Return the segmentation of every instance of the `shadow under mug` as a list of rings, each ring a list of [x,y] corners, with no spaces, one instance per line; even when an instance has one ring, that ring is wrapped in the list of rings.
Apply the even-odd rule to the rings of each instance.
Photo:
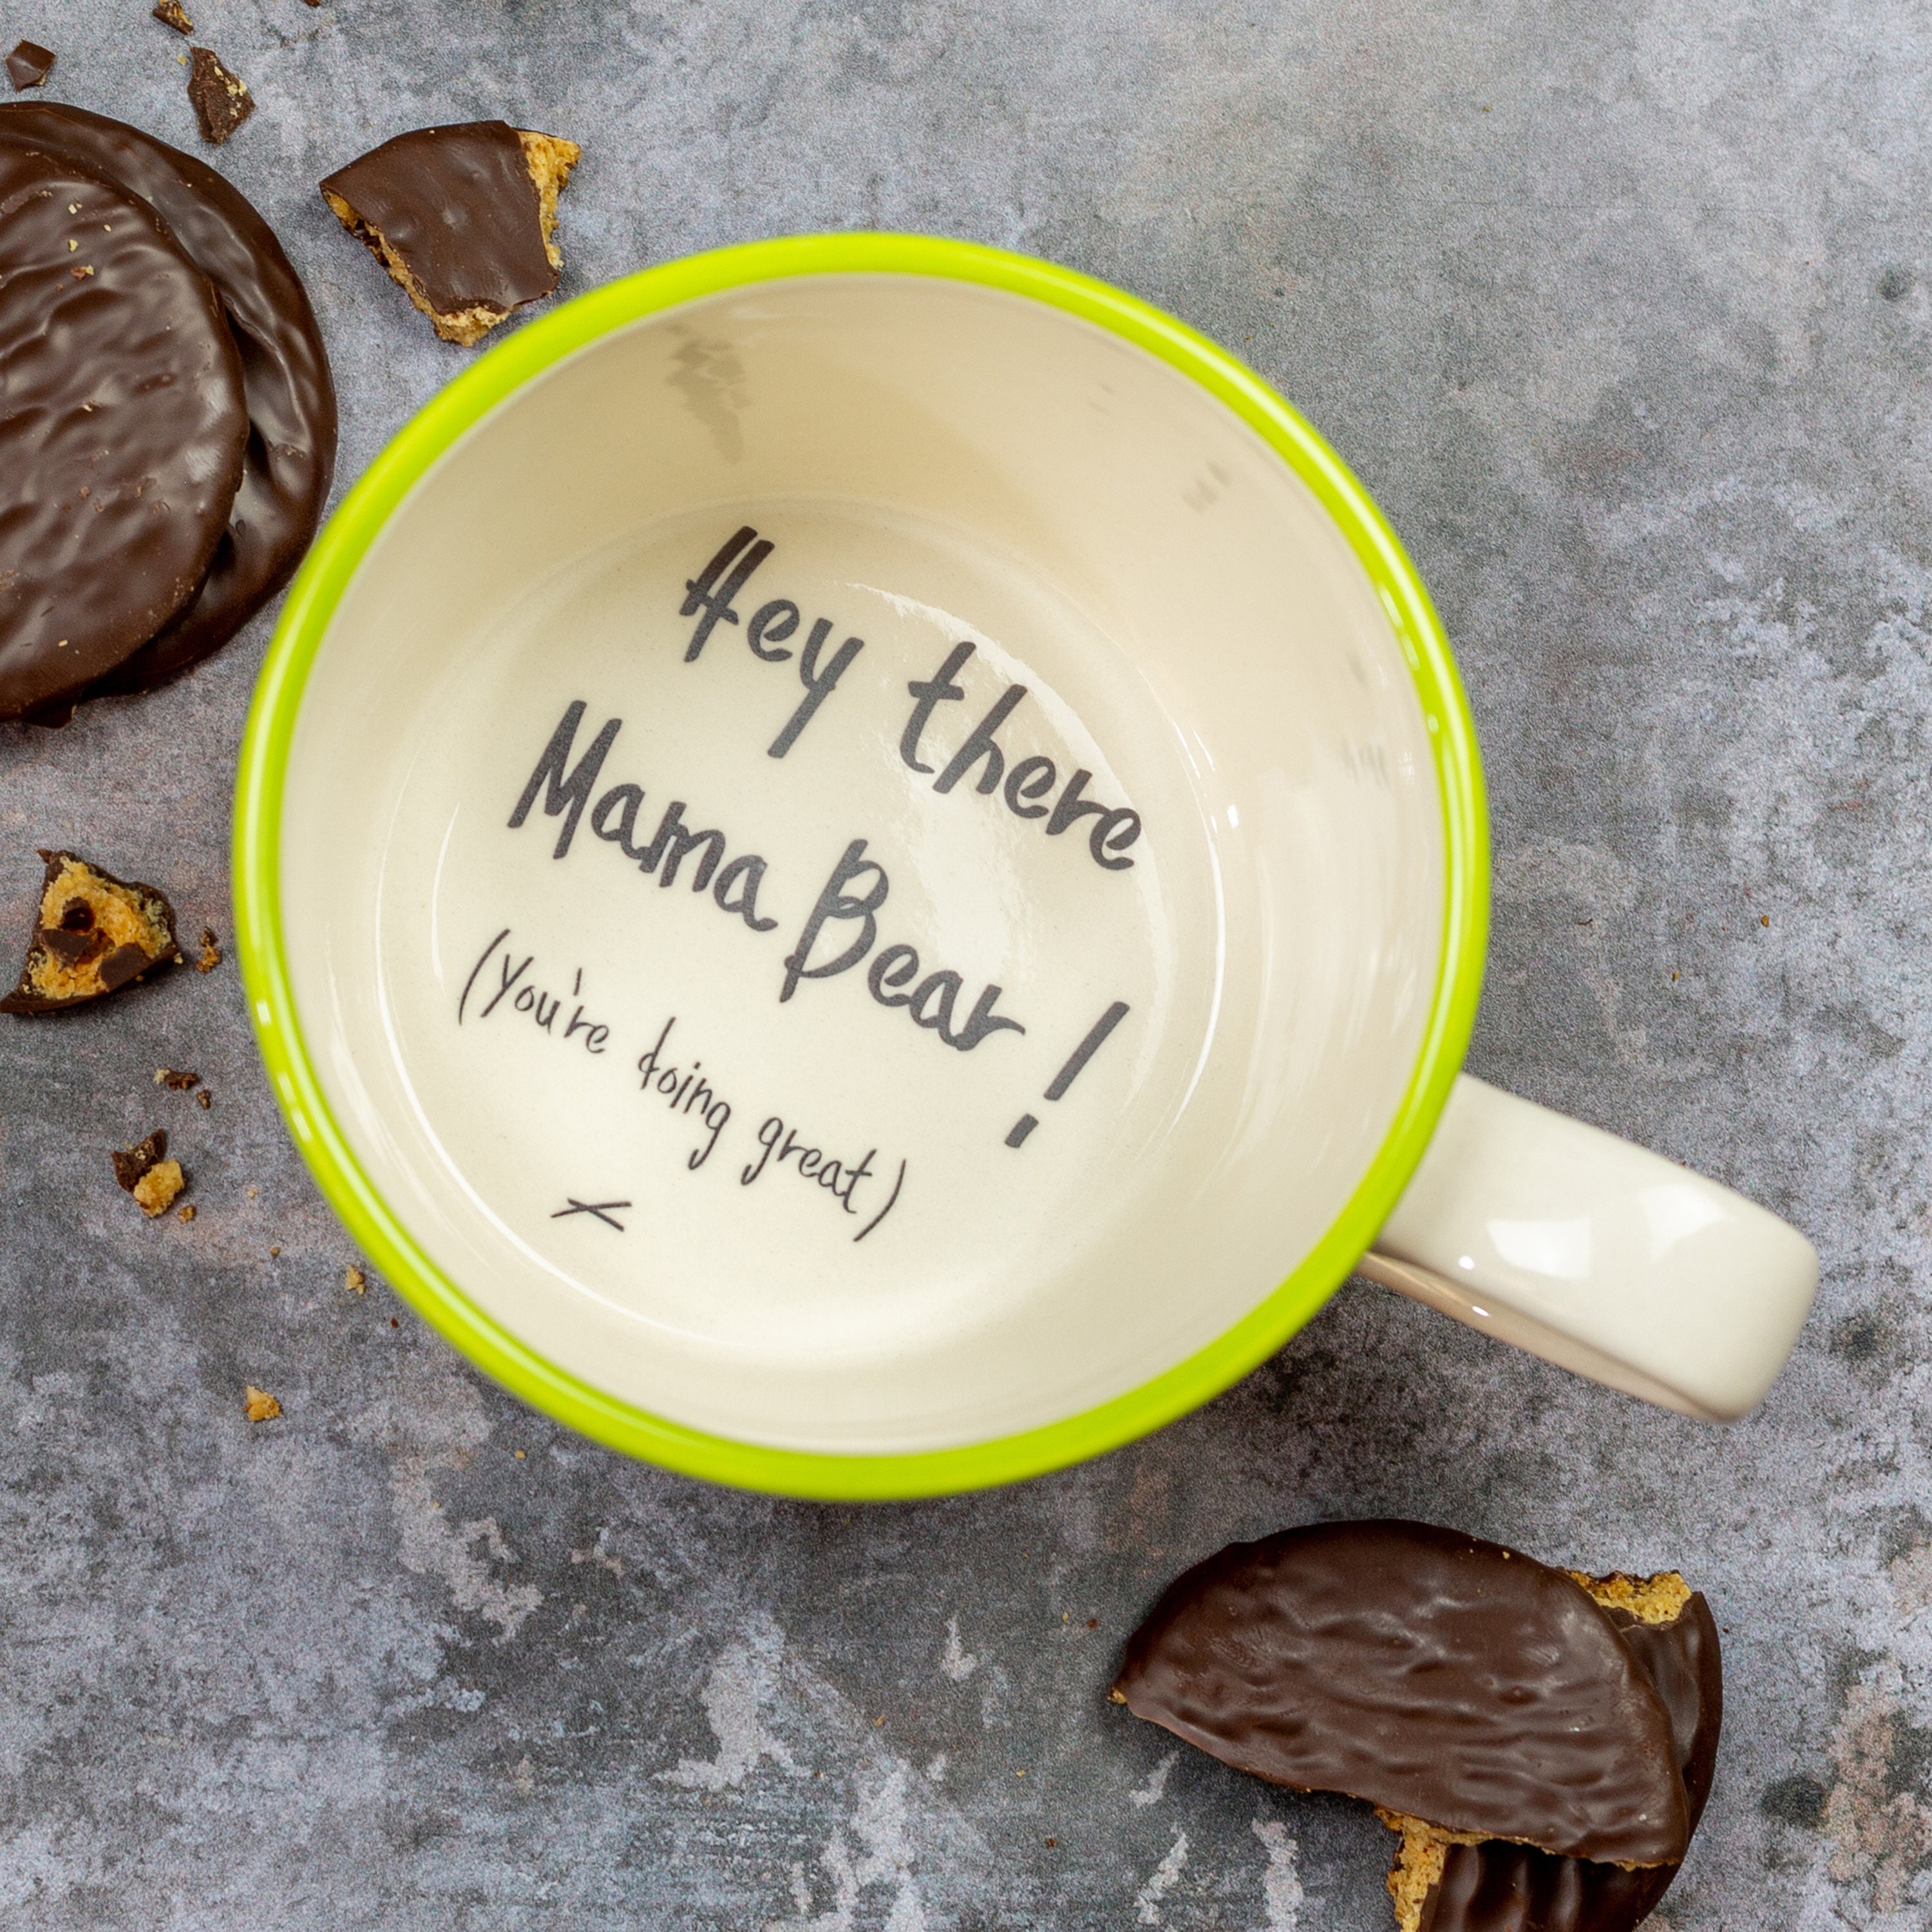
[[[1311,428],[1248,370],[1176,321],[1104,284],[1004,252],[925,238],[845,235],[753,244],[654,268],[570,303],[491,351],[406,426],[332,520],[292,590],[248,721],[236,808],[237,921],[256,1031],[299,1150],[370,1258],[460,1349],[540,1408],[616,1446],[709,1478],[835,1498],[931,1493],[1013,1479],[1109,1448],[1198,1404],[1279,1348],[1352,1269],[1583,1374],[1686,1413],[1724,1420],[1755,1404],[1787,1355],[1816,1286],[1810,1246],[1772,1215],[1680,1166],[1461,1076],[1487,929],[1488,857],[1474,728],[1428,597],[1375,506]]]

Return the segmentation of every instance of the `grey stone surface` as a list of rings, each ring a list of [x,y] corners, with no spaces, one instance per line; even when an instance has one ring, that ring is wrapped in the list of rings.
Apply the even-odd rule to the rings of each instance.
[[[259,111],[216,160],[273,220],[316,297],[344,392],[343,483],[466,358],[436,343],[314,194],[324,170],[405,127],[498,112],[586,144],[564,210],[568,292],[700,246],[785,230],[884,224],[985,238],[1118,280],[1228,342],[1306,409],[1381,500],[1432,586],[1460,653],[1486,747],[1498,862],[1496,930],[1474,1070],[1696,1164],[1790,1215],[1823,1253],[1820,1309],[1763,1410],[1728,1432],[1657,1414],[1352,1285],[1276,1360],[1194,1418],[1097,1463],[1004,1492],[911,1507],[828,1509],[719,1492],[624,1462],[536,1418],[472,1373],[378,1283],[345,1291],[352,1250],[291,1152],[250,1046],[236,972],[180,973],[83,1017],[0,1025],[0,1923],[28,1928],[1370,1928],[1387,1924],[1382,1830],[1349,1804],[1277,1793],[1168,1744],[1103,1701],[1118,1646],[1164,1580],[1223,1540],[1324,1514],[1417,1513],[1568,1560],[1685,1570],[1726,1628],[1728,1724],[1712,1811],[1660,1918],[1678,1932],[1922,1927],[1932,1912],[1932,1400],[1928,1053],[1932,562],[1927,538],[1932,28],[1899,0],[1579,0],[907,4],[887,0],[188,0],[199,32],[253,86]],[[40,844],[70,844],[174,892],[187,927],[227,932],[230,780],[266,622],[163,694],[90,706],[58,734],[0,727],[0,904],[24,927]],[[0,30],[58,50],[50,92],[194,145],[178,42],[134,0],[6,0]],[[109,1179],[104,1150],[166,1124],[192,1174],[196,1222],[145,1224]],[[212,1109],[152,1084],[160,1064],[200,1070]],[[244,1382],[280,1396],[280,1423],[243,1420]]]

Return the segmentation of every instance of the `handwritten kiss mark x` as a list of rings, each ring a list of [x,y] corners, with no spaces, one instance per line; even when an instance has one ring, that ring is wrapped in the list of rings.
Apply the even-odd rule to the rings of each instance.
[[[624,1224],[615,1219],[613,1213],[608,1210],[630,1208],[633,1204],[628,1200],[591,1203],[578,1201],[574,1197],[566,1197],[568,1204],[565,1209],[555,1212],[550,1218],[565,1218],[580,1214],[588,1214],[620,1232],[626,1232]]]

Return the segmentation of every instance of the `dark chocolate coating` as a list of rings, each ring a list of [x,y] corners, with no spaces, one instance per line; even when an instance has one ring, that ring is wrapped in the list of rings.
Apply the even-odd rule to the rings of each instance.
[[[188,602],[212,557],[240,482],[248,428],[241,361],[213,288],[146,203],[6,134],[0,125],[0,718],[65,699],[120,665]]]
[[[1423,1902],[1420,1932],[1632,1932],[1660,1903],[1679,1868],[1676,1864],[1634,1870],[1557,1856],[1531,1848],[1492,1843],[1449,1848],[1442,1877]],[[1694,1832],[1710,1792],[1722,1716],[1721,1658],[1718,1629],[1704,1597],[1694,1594],[1678,1618],[1668,1625],[1647,1625],[1614,1610],[1610,1612],[1669,1711]]]
[[[6,56],[5,67],[10,80],[16,92],[44,84],[56,63],[56,56],[50,50],[23,39]]]
[[[539,199],[517,130],[500,119],[418,130],[399,135],[326,178],[320,185],[346,202],[363,224],[380,232],[417,280],[434,310],[442,315],[481,305],[506,311],[551,293],[560,278],[544,244]]]
[[[73,106],[38,102],[0,104],[0,137],[20,137],[142,197],[163,218],[189,257],[214,285],[239,352],[249,424],[242,478],[224,531],[196,597],[170,622],[85,695],[151,690],[213,653],[284,586],[311,543],[331,487],[337,441],[337,404],[325,345],[303,286],[269,226],[238,190],[203,162],[131,127]]]
[[[1226,1549],[1176,1580],[1130,1642],[1116,1687],[1131,1708],[1223,1761],[1283,1786],[1341,1792],[1449,1828],[1526,1842],[1574,1856],[1648,1866],[1681,1860],[1690,1828],[1667,1711],[1612,1620],[1573,1580],[1518,1552],[1430,1525],[1383,1520],[1312,1526]]]

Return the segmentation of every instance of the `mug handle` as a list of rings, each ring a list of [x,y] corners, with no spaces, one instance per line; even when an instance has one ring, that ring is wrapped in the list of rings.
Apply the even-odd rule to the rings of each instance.
[[[1811,1305],[1819,1274],[1816,1253],[1802,1234],[1744,1198],[1657,1154],[1463,1075],[1459,1076],[1423,1160],[1358,1273],[1576,1372],[1666,1408],[1714,1421],[1734,1421],[1761,1400],[1788,1356]]]

